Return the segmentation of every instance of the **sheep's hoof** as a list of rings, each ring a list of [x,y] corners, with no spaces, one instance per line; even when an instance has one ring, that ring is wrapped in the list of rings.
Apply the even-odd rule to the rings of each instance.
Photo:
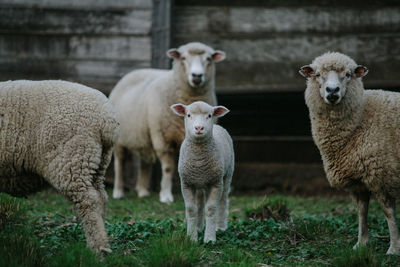
[[[214,244],[216,242],[216,238],[214,237],[204,237],[204,243],[210,243]]]
[[[124,193],[123,190],[114,189],[113,192],[113,198],[116,199],[120,199],[124,197]]]
[[[160,192],[160,202],[165,203],[172,203],[174,199],[173,200],[173,196],[171,192]]]
[[[102,252],[104,254],[108,254],[112,253],[112,250],[109,248],[104,247],[100,247],[99,249],[101,253]]]
[[[387,251],[386,254],[389,255],[400,255],[400,247],[398,246],[396,247],[391,245]]]
[[[139,189],[141,190],[137,190],[138,197],[141,198],[150,196],[150,192],[146,189]]]
[[[227,226],[220,227],[220,226],[216,228],[217,232],[218,230],[221,231],[225,231],[227,228]]]

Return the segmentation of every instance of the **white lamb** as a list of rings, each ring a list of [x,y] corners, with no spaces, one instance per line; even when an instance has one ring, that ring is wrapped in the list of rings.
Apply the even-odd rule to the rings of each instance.
[[[400,254],[400,238],[395,215],[395,205],[400,196],[400,93],[377,90],[365,90],[361,80],[368,72],[366,67],[359,65],[351,58],[340,53],[334,53],[328,52],[314,59],[311,65],[304,66],[300,69],[300,73],[307,78],[307,88],[305,92],[305,100],[310,112],[313,139],[320,150],[326,174],[331,186],[348,190],[358,206],[359,224],[358,242],[355,247],[366,244],[369,240],[367,221],[369,199],[372,194],[381,205],[385,213],[390,233],[390,246],[386,254]]]
[[[200,100],[207,102],[212,105],[216,105],[215,84],[215,63],[222,61],[225,57],[225,53],[221,51],[216,51],[210,47],[200,43],[189,43],[176,49],[170,49],[167,53],[169,57],[173,59],[173,70],[165,70],[147,69],[133,71],[122,78],[110,94],[110,99],[119,116],[121,127],[121,134],[115,149],[115,177],[113,198],[123,198],[123,175],[122,171],[123,157],[123,149],[125,148],[133,152],[141,159],[136,188],[139,197],[149,196],[150,173],[152,164],[159,158],[162,169],[162,175],[160,197],[161,202],[173,202],[172,183],[179,148],[184,138],[184,129],[182,120],[172,115],[169,109],[170,105],[181,102],[187,104]]]
[[[180,104],[171,105],[171,109],[178,115],[184,117],[186,135],[181,147],[179,156],[178,171],[180,176],[182,192],[185,204],[187,224],[187,233],[193,240],[197,240],[199,231],[203,229],[204,207],[205,204],[206,224],[204,242],[216,242],[216,229],[225,230],[227,227],[227,218],[229,210],[229,202],[228,198],[234,167],[234,154],[232,140],[227,131],[219,125],[214,125],[216,118],[223,116],[230,110],[222,106],[217,106],[213,107],[201,101],[197,101],[187,106]]]
[[[74,203],[82,223],[88,246],[97,251],[111,252],[104,224],[107,195],[104,186],[104,174],[110,162],[114,143],[118,134],[118,123],[114,110],[106,97],[98,91],[80,84],[62,81],[9,81],[0,83],[0,192],[5,192],[15,196],[24,196],[42,189],[49,184]]]

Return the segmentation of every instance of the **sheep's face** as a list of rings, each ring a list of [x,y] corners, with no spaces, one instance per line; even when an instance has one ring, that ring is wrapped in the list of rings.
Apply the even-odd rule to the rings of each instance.
[[[344,67],[340,68],[321,69],[317,67],[312,67],[312,65],[308,65],[302,67],[299,71],[301,75],[310,79],[318,84],[321,98],[323,99],[326,104],[332,105],[336,105],[340,103],[345,95],[347,90],[347,86],[351,79],[361,78],[366,75],[368,71],[366,67],[362,66],[357,66],[356,68],[352,69]]]
[[[203,87],[211,77],[213,74],[212,65],[225,59],[225,53],[221,51],[215,51],[208,47],[202,48],[198,48],[186,49],[170,49],[167,53],[169,57],[175,60],[180,62],[186,78],[190,86],[194,88]]]
[[[202,101],[198,101],[186,106],[182,104],[176,104],[171,106],[171,108],[176,115],[184,117],[185,125],[186,137],[196,141],[200,141],[208,139],[212,136],[213,128],[214,123],[216,118],[221,117],[228,113],[229,111],[228,109],[222,106],[215,106],[213,107]]]

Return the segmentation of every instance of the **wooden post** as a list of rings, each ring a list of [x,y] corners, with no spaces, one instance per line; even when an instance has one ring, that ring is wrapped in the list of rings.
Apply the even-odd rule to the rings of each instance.
[[[151,66],[154,68],[159,68],[166,69],[170,67],[170,60],[166,55],[166,51],[170,48],[171,32],[171,15],[173,0],[153,0],[153,5],[152,28],[152,55]]]

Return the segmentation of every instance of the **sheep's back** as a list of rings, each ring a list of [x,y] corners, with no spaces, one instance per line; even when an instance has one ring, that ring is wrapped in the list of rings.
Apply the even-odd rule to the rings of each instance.
[[[37,172],[38,168],[47,164],[45,157],[49,151],[53,151],[61,147],[75,136],[80,135],[88,138],[92,138],[99,143],[105,142],[112,145],[117,133],[117,122],[114,111],[104,95],[96,90],[79,84],[62,81],[20,81],[0,82],[0,116],[1,120],[0,137],[0,150],[2,151],[0,161],[2,172]],[[14,166],[6,171],[9,165]]]

